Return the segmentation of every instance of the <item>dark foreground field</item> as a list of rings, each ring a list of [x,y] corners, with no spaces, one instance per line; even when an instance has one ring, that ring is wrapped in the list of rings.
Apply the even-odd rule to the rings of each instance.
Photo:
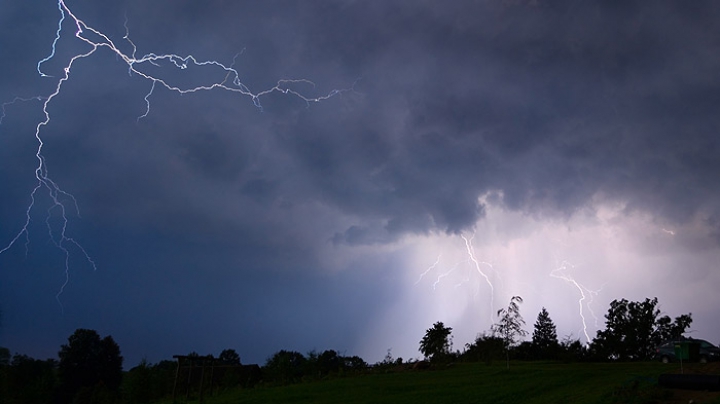
[[[226,391],[204,399],[208,404],[274,403],[389,403],[393,404],[442,403],[687,403],[720,403],[720,393],[664,389],[657,386],[657,377],[663,373],[679,373],[679,365],[654,363],[587,363],[565,364],[560,363],[516,362],[507,370],[504,363],[486,364],[458,364],[445,368],[430,370],[400,370],[334,378],[279,387],[263,386],[252,389]],[[691,364],[685,366],[685,372],[706,373],[717,373],[718,367],[714,365]]]

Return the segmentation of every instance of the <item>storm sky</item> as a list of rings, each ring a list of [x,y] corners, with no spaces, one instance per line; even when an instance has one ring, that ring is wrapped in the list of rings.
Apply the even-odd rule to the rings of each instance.
[[[75,328],[88,328],[114,336],[130,368],[144,358],[154,362],[190,352],[215,354],[233,347],[246,363],[261,363],[276,350],[334,350],[376,363],[390,350],[394,357],[416,358],[423,332],[438,320],[453,328],[454,349],[460,349],[495,322],[494,313],[517,294],[525,298],[521,310],[530,332],[540,308],[547,307],[560,336],[585,341],[601,328],[610,300],[658,297],[663,315],[693,314],[692,336],[719,343],[720,264],[720,5],[712,1],[377,1],[87,1],[65,1],[74,15],[112,40],[125,55],[175,54],[234,67],[247,91],[257,94],[288,78],[312,81],[287,85],[258,99],[221,89],[182,94],[153,86],[107,47],[75,62],[58,94],[46,106],[51,122],[39,128],[44,161],[66,213],[67,256],[56,246],[65,222],[45,187],[36,192],[27,233],[22,233],[38,167],[36,127],[43,119],[43,101],[54,92],[71,58],[92,49],[74,36],[77,29],[69,16],[64,20],[54,56],[37,67],[51,53],[61,14],[55,1],[0,1],[0,102],[4,102],[0,136],[0,249],[9,246],[0,256],[0,345],[39,358],[53,357]],[[209,65],[181,69],[169,63],[134,67],[183,89],[225,81],[227,72]],[[319,102],[304,101],[330,94],[335,95]]]

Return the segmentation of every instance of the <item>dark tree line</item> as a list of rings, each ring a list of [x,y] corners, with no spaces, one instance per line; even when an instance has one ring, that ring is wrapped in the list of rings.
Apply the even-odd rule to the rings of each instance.
[[[262,370],[263,380],[272,383],[285,384],[298,382],[303,380],[323,378],[327,376],[360,372],[368,368],[368,364],[361,358],[357,356],[344,356],[333,350],[327,350],[319,353],[312,351],[306,356],[296,351],[281,350],[272,355],[267,361]]]
[[[512,297],[509,307],[498,311],[499,321],[491,329],[491,333],[478,336],[474,342],[466,344],[463,352],[449,352],[447,343],[452,329],[439,322],[426,331],[419,350],[430,360],[436,355],[447,360],[480,361],[489,362],[502,359],[503,355],[508,362],[510,358],[522,360],[602,361],[615,360],[625,361],[654,359],[656,347],[667,341],[680,340],[692,323],[691,312],[672,319],[666,315],[661,315],[657,298],[636,302],[624,299],[611,301],[607,314],[605,329],[598,331],[596,337],[585,345],[578,340],[567,337],[562,341],[558,340],[556,327],[545,307],[539,313],[535,322],[531,341],[516,343],[516,338],[528,334],[523,328],[524,322],[520,314],[521,297]]]
[[[4,348],[0,349],[0,384],[3,403],[55,403],[59,404],[72,403],[111,403],[119,400],[122,377],[122,358],[119,347],[110,336],[102,338],[93,330],[79,329],[69,337],[67,344],[60,346],[59,361],[53,359],[43,360],[34,359],[18,353],[11,358],[8,350]]]
[[[95,330],[78,329],[68,339],[68,343],[62,345],[58,354],[59,359],[37,360],[21,354],[11,355],[7,348],[0,347],[0,404],[118,404],[125,403],[142,404],[156,401],[172,396],[178,366],[177,361],[164,360],[152,365],[145,360],[127,372],[123,372],[120,348],[111,336],[101,337]],[[214,390],[254,384],[260,381],[259,366],[257,378],[249,380],[246,367],[241,366],[239,356],[232,348],[223,350],[215,362],[218,367],[214,373],[215,382],[210,382]]]
[[[540,311],[535,322],[531,340],[518,343],[517,338],[526,335],[520,309],[521,298],[513,296],[508,307],[498,311],[498,321],[489,334],[481,334],[471,343],[466,344],[463,351],[452,351],[452,329],[439,321],[428,329],[420,342],[420,350],[431,366],[454,361],[491,362],[497,360],[552,360],[569,361],[648,360],[653,358],[656,347],[666,341],[681,339],[692,323],[692,315],[688,313],[674,318],[660,314],[657,298],[636,302],[624,299],[612,301],[605,317],[606,325],[588,345],[567,337],[559,342],[556,327],[545,307]],[[94,330],[77,329],[60,348],[58,359],[38,360],[19,354],[11,355],[8,349],[0,347],[0,404],[30,403],[51,403],[55,404],[78,403],[148,403],[168,398],[172,395],[179,362],[166,360],[153,365],[144,360],[127,372],[122,371],[123,358],[119,346],[110,336],[102,337]],[[212,364],[211,378],[203,380],[201,372],[190,369],[183,376],[188,394],[201,383],[209,394],[227,389],[252,387],[259,383],[283,384],[363,373],[375,369],[384,370],[408,366],[400,358],[394,359],[389,353],[383,362],[370,366],[359,356],[345,356],[333,350],[303,354],[295,351],[281,350],[270,356],[262,368],[256,365],[243,365],[236,350],[226,349],[216,358],[209,355],[202,356]],[[185,357],[200,357],[196,352]]]
[[[234,349],[225,349],[216,357],[194,353],[183,355],[185,362],[164,360],[152,365],[145,360],[124,373],[122,369],[123,358],[120,349],[111,336],[102,337],[94,330],[78,329],[68,339],[67,344],[62,345],[58,354],[59,359],[37,360],[21,354],[11,355],[7,348],[0,347],[0,404],[120,404],[124,403],[143,404],[159,401],[172,397],[174,389],[179,399],[197,400],[201,388],[209,395],[228,389],[253,387],[259,383],[284,384],[356,373],[368,369],[368,364],[359,356],[344,356],[333,350],[326,350],[320,353],[313,351],[305,355],[292,351],[281,350],[272,355],[264,366],[242,364],[239,354]]]
[[[17,354],[11,357],[7,349],[0,348],[4,352],[0,352],[0,394],[0,403],[53,403],[57,382],[56,372],[57,366],[57,361],[51,359],[47,360],[37,360],[24,355]]]
[[[137,365],[124,374],[123,380],[122,393],[124,399],[129,403],[144,404],[159,400],[172,394],[176,373],[177,361],[163,360],[155,364],[150,364],[144,359]]]

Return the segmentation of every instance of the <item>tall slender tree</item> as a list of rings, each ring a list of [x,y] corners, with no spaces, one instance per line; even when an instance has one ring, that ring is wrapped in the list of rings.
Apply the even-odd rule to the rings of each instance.
[[[492,326],[492,331],[503,339],[506,355],[506,362],[508,370],[509,368],[509,351],[511,347],[516,341],[517,337],[527,336],[528,332],[523,329],[525,322],[520,313],[520,309],[519,305],[524,301],[520,296],[513,296],[507,308],[498,310],[497,314],[500,318],[499,322]]]
[[[549,315],[548,311],[543,307],[539,314],[535,323],[532,338],[533,347],[539,358],[546,359],[552,358],[555,354],[559,345],[557,335],[556,327]]]

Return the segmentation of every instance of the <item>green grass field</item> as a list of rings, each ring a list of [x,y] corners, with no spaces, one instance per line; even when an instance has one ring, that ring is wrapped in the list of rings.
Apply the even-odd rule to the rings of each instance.
[[[657,387],[657,377],[662,373],[674,373],[677,366],[657,363],[577,363],[573,364],[530,362],[511,363],[511,368],[507,370],[504,363],[499,362],[489,365],[480,363],[457,364],[447,368],[421,371],[413,370],[357,375],[276,387],[262,386],[251,389],[229,391],[204,398],[207,404],[280,403],[347,403],[390,403],[394,404],[441,403],[680,403],[688,403],[688,398],[694,399],[694,403],[720,403],[716,394],[676,391],[667,390]]]

